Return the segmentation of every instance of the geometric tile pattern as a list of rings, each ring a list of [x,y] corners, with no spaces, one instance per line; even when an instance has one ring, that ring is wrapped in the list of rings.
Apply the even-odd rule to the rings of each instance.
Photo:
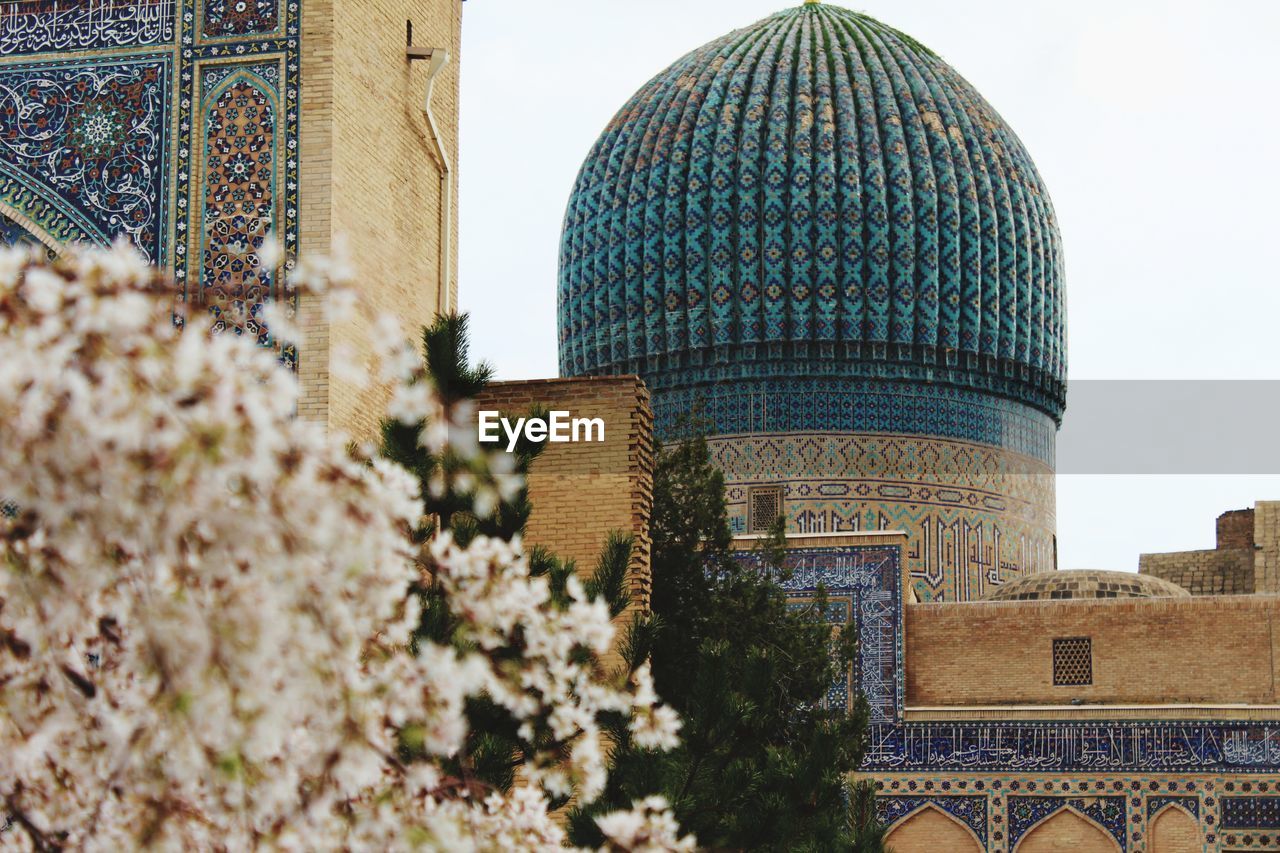
[[[1249,797],[1223,797],[1222,802],[1221,826],[1225,829],[1280,829],[1280,796],[1253,796]]]
[[[252,256],[269,232],[282,242],[288,267],[297,251],[300,36],[300,0],[21,0],[0,7],[0,202],[59,244],[82,241],[104,244],[123,235],[156,264],[171,267],[183,291],[180,299],[210,306],[234,331],[269,339],[257,320],[266,299],[293,299]]]
[[[918,601],[978,600],[1005,582],[1054,569],[1054,488],[1051,468],[1036,459],[971,442],[897,434],[816,432],[717,436],[707,441],[712,461],[724,474],[731,529],[746,532],[748,495],[753,486],[781,484],[788,531],[800,533],[829,533],[902,529],[909,535],[904,560]]]
[[[712,435],[791,432],[880,432],[949,438],[989,445],[1036,459],[1050,466],[1054,464],[1057,426],[1051,417],[1031,407],[986,393],[934,383],[820,378],[798,376],[785,381],[736,379],[690,387],[668,389],[651,384],[656,432],[663,440],[678,433],[683,420],[694,414]]]
[[[202,35],[207,38],[228,37],[271,34],[277,30],[280,21],[279,0],[203,0]]]
[[[261,264],[257,258],[274,227],[277,201],[277,110],[272,83],[278,80],[278,68],[272,65],[239,67],[232,75],[222,74],[223,66],[206,73],[205,186],[203,219],[202,302],[214,317],[214,331],[233,330],[237,335],[246,333],[265,344],[270,339],[259,315],[272,294],[274,271]]]
[[[1022,400],[1055,418],[1061,415],[1066,374],[1062,253],[1056,218],[1045,187],[1021,142],[988,103],[948,65],[916,41],[870,18],[827,3],[788,9],[689,53],[640,89],[608,124],[581,168],[567,209],[560,253],[559,316],[562,375],[640,373],[654,389],[678,389],[742,379],[822,377],[928,381]]]
[[[875,774],[878,809],[891,826],[911,819],[912,815],[930,803],[971,827],[989,853],[1012,853],[1036,823],[1064,808],[1073,808],[1114,838],[1123,850],[1150,851],[1147,834],[1155,818],[1171,804],[1181,807],[1198,822],[1205,851],[1275,851],[1280,844],[1280,833],[1264,812],[1253,827],[1224,826],[1223,819],[1229,809],[1235,821],[1240,809],[1250,809],[1251,805],[1235,805],[1237,801],[1280,799],[1280,783],[1275,776],[1237,776],[1189,775],[1173,773],[1137,774],[1103,772],[1091,775],[1006,773],[964,774]],[[985,813],[985,832],[977,832],[972,820]],[[956,800],[971,797],[981,801],[957,810]]]

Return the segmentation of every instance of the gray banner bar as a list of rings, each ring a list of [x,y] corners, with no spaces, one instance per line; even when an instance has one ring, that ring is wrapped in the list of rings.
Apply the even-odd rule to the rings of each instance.
[[[1057,472],[1064,474],[1280,474],[1280,380],[1080,380],[1069,384],[1066,413],[1057,443]]]

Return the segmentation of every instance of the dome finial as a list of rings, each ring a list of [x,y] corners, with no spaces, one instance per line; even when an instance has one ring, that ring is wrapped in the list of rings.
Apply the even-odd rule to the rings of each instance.
[[[804,5],[816,5],[820,4],[821,0],[804,0]]]

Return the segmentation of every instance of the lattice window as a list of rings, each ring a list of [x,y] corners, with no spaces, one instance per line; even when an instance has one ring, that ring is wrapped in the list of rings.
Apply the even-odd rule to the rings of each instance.
[[[767,533],[778,517],[782,515],[783,486],[752,486],[748,492],[748,532],[753,533]]]
[[[1061,638],[1053,640],[1053,672],[1054,686],[1092,685],[1092,665],[1091,638]]]

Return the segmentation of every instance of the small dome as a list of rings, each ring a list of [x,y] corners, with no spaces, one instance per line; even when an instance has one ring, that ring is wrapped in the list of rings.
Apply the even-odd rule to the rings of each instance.
[[[1189,597],[1190,593],[1178,585],[1151,575],[1125,572],[1092,570],[1070,570],[1036,573],[1002,585],[986,596],[985,601],[1133,598]]]
[[[984,391],[1031,404],[1057,419],[1063,411],[1066,364],[1063,265],[1058,225],[1046,188],[1018,137],[979,93],[930,49],[872,18],[829,4],[808,4],[786,10],[693,51],[646,84],[611,121],[582,166],[565,216],[559,282],[560,357],[562,376],[640,373],[653,390],[692,387],[747,377],[918,380]]]

